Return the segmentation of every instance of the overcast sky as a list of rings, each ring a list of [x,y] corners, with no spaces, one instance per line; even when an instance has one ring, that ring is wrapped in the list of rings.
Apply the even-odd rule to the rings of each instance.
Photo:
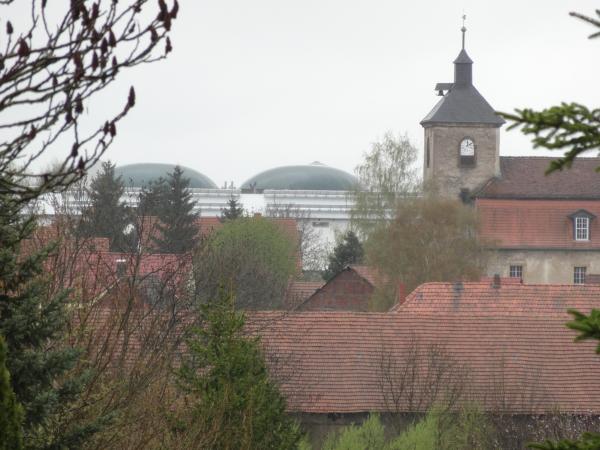
[[[460,49],[461,15],[467,13],[467,50],[474,62],[474,84],[493,107],[506,112],[521,106],[544,107],[563,101],[578,101],[590,106],[600,106],[600,40],[587,40],[594,28],[567,15],[571,9],[590,14],[600,6],[597,0],[560,1],[556,0],[517,1],[447,0],[394,1],[390,0],[180,0],[180,15],[171,34],[175,50],[166,61],[133,69],[122,82],[111,87],[111,98],[125,99],[129,84],[135,84],[138,100],[135,110],[120,124],[118,138],[106,155],[119,165],[137,162],[179,163],[204,173],[221,186],[225,180],[234,181],[237,186],[256,173],[277,166],[317,161],[352,172],[370,145],[387,131],[407,133],[421,152],[424,134],[419,122],[438,101],[433,90],[435,83],[452,81],[454,60]],[[501,133],[501,155],[541,154],[533,150],[529,140],[516,131]]]

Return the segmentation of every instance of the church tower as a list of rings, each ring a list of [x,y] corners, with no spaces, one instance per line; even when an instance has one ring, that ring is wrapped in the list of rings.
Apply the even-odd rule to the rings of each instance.
[[[500,175],[499,152],[499,132],[504,120],[496,114],[494,110],[472,84],[472,62],[465,49],[465,36],[466,28],[462,26],[462,48],[458,56],[454,61],[454,83],[438,83],[435,89],[442,98],[421,122],[424,129],[424,181],[435,185],[442,194],[465,200],[492,178]]]

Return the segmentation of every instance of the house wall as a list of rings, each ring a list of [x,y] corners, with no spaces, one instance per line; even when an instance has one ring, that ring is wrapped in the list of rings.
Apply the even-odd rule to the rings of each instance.
[[[479,125],[459,126],[433,126],[425,128],[424,132],[425,138],[424,181],[433,182],[440,192],[454,198],[458,197],[462,188],[466,188],[471,191],[480,187],[491,178],[500,174],[499,157],[499,128]],[[460,142],[466,137],[473,139],[475,146],[475,154],[476,162],[473,167],[461,167],[459,160],[459,150]],[[427,148],[429,144],[429,167],[427,167]]]
[[[321,288],[302,305],[297,309],[303,311],[368,311],[369,302],[374,290],[373,286],[355,272],[351,270],[344,270],[328,283]]]
[[[523,265],[523,282],[528,283],[544,284],[548,283],[559,284],[573,284],[573,274],[575,266],[585,266],[587,274],[600,274],[600,250],[503,250],[492,250],[488,266],[487,272],[490,277],[497,273],[504,277],[509,277],[509,265]]]

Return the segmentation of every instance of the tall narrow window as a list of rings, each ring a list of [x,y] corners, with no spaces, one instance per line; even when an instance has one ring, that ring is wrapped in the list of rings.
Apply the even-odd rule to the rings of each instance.
[[[460,158],[459,161],[461,166],[465,167],[474,166],[475,164],[475,144],[472,139],[467,137],[463,139],[460,143],[459,150],[459,154]]]
[[[574,274],[573,281],[574,279],[574,284],[583,284],[585,283],[586,273],[586,267],[584,266],[580,266],[578,267],[574,267]]]
[[[587,217],[579,216],[575,218],[575,240],[589,240],[589,218]]]
[[[509,275],[511,278],[515,278],[522,279],[523,277],[523,266],[521,265],[510,265],[509,270]]]
[[[426,141],[426,167],[429,168],[430,166],[430,149],[429,138],[427,138]]]

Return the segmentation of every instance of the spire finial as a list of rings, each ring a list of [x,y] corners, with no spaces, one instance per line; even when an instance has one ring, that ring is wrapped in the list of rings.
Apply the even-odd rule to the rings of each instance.
[[[466,16],[466,14],[463,14],[462,19],[462,26],[461,30],[462,34],[462,48],[464,51],[465,47],[465,36],[467,29],[465,26]]]

